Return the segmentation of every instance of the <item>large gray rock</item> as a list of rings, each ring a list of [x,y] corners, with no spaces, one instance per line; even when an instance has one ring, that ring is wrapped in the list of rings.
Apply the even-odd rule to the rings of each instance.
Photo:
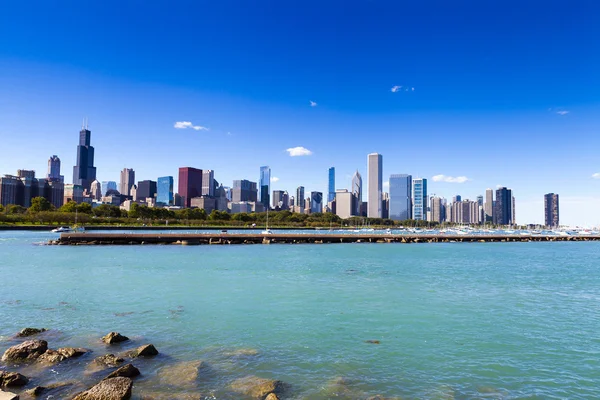
[[[93,360],[93,363],[99,366],[108,367],[117,367],[124,362],[124,358],[118,357],[113,354],[106,354],[106,355],[98,357]]]
[[[237,379],[230,384],[230,389],[234,392],[257,399],[263,400],[271,393],[278,395],[282,394],[287,389],[287,385],[281,381],[261,378],[256,376],[248,376],[246,377]]]
[[[147,344],[139,347],[130,353],[131,358],[132,357],[146,357],[155,356],[159,354],[159,353],[153,344]]]
[[[44,332],[47,330],[44,328],[32,328],[28,327],[21,330],[16,336],[21,338],[36,335]]]
[[[0,371],[0,387],[20,387],[26,385],[29,381],[29,379],[23,375],[19,373],[15,372]]]
[[[88,390],[78,394],[72,400],[126,400],[131,397],[132,387],[132,381],[130,378],[122,377],[115,377],[100,382]]]
[[[66,396],[66,391],[73,387],[76,384],[73,382],[59,382],[41,386],[37,386],[24,392],[28,397],[37,397],[43,395],[48,399],[53,398],[62,398]]]
[[[6,392],[2,390],[0,390],[0,400],[19,400],[19,396],[11,392]]]
[[[111,332],[103,337],[102,336],[102,341],[107,344],[111,344],[120,343],[126,341],[130,340],[129,339],[128,337],[124,336],[117,332]]]
[[[209,367],[205,362],[198,360],[192,361],[181,362],[163,367],[158,372],[158,379],[161,386],[164,385],[179,387],[191,386],[198,381],[199,377],[209,372]]]
[[[82,355],[90,351],[86,349],[80,348],[65,347],[67,348],[61,348],[54,350],[49,349],[37,359],[39,360],[37,361],[49,364],[55,364],[70,358],[80,357]]]
[[[125,377],[132,378],[140,375],[140,371],[136,367],[131,364],[126,364],[109,374],[104,380],[105,380],[116,377]]]
[[[32,361],[38,359],[41,355],[47,351],[48,345],[46,341],[42,340],[28,340],[18,345],[10,347],[11,348],[7,349],[2,357],[2,361]]]

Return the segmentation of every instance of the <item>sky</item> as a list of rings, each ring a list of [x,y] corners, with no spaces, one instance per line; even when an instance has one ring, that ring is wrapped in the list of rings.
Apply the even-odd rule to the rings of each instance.
[[[292,195],[301,184],[307,191],[327,191],[328,167],[336,167],[336,189],[350,188],[351,175],[358,169],[367,190],[367,153],[382,153],[384,182],[390,174],[405,173],[429,179],[429,193],[450,198],[458,194],[472,200],[489,188],[504,186],[514,189],[517,223],[543,223],[543,194],[559,193],[561,224],[600,227],[600,26],[598,1],[359,1],[248,2],[244,1],[115,1],[92,2],[60,1],[5,2],[0,13],[0,174],[15,174],[17,169],[35,169],[38,176],[46,175],[48,158],[56,153],[62,161],[62,173],[70,183],[82,118],[89,120],[98,179],[119,181],[119,171],[125,167],[136,170],[136,181],[177,174],[180,166],[215,170],[215,179],[229,187],[234,179],[259,180],[259,166],[268,165],[272,171],[272,190],[288,190]]]

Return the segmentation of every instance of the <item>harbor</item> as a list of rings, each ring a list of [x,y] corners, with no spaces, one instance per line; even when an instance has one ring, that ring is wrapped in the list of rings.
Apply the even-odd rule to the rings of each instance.
[[[387,233],[382,233],[271,233],[237,233],[221,232],[199,233],[63,233],[55,240],[51,240],[48,244],[57,245],[166,245],[170,244],[187,245],[230,245],[253,244],[323,244],[346,243],[435,243],[478,242],[482,243],[497,242],[540,242],[573,241],[595,241],[600,240],[600,235],[545,235],[523,234],[474,234],[462,235],[438,233],[434,234],[401,234]]]

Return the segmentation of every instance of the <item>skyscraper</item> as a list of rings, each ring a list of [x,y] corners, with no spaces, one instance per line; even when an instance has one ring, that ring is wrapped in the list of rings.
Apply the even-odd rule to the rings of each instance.
[[[58,156],[54,155],[49,158],[48,163],[48,172],[47,179],[53,181],[64,181],[64,177],[60,175],[61,163],[61,162]]]
[[[135,171],[132,169],[125,168],[121,171],[120,178],[120,186],[119,191],[121,195],[127,196],[131,196],[131,189],[135,182]]]
[[[502,187],[496,190],[496,195],[495,208],[493,214],[494,224],[501,225],[513,225],[512,211],[513,213],[513,198],[511,190],[504,187]]]
[[[431,221],[440,223],[445,221],[445,210],[444,201],[441,197],[433,196],[430,201],[431,215]]]
[[[368,154],[368,218],[382,218],[382,155],[375,153]]]
[[[102,188],[102,195],[105,196],[107,195],[108,190],[117,190],[117,185],[115,181],[103,181],[101,182]]]
[[[102,196],[102,189],[101,184],[98,180],[94,180],[90,185],[90,193],[92,197],[93,200],[101,200]]]
[[[334,167],[330,167],[328,171],[328,194],[327,201],[328,203],[334,201],[335,197],[335,169]]]
[[[557,228],[559,225],[559,195],[554,193],[544,194],[544,203],[545,225],[550,228]]]
[[[478,205],[483,207],[484,202],[483,197],[482,195],[478,195],[477,198],[476,202],[477,200]]]
[[[178,193],[181,197],[183,206],[187,208],[191,208],[191,200],[192,198],[201,196],[202,190],[202,170],[190,167],[179,167],[178,189]]]
[[[156,200],[158,204],[166,206],[170,206],[174,205],[174,192],[173,194],[174,186],[174,181],[172,176],[168,176],[164,177],[159,177],[157,181],[157,196]]]
[[[232,197],[232,203],[247,202],[257,202],[257,183],[246,180],[233,180]]]
[[[295,199],[296,205],[295,207],[299,213],[304,213],[304,188],[303,186],[299,186],[296,191],[296,195]]]
[[[73,168],[73,184],[76,185],[82,186],[84,190],[90,191],[91,182],[96,179],[96,169],[94,166],[94,147],[91,146],[91,131],[87,129],[87,126],[82,126],[79,137],[79,144],[77,147],[77,153],[76,164]]]
[[[201,191],[202,196],[215,197],[215,189],[214,170],[203,170],[202,175],[202,193]]]
[[[427,192],[427,179],[423,178],[415,178],[413,180],[412,187],[413,191],[412,195],[413,215],[413,220],[426,220],[427,210],[427,201],[428,197]]]
[[[313,191],[312,193],[311,191],[310,203],[310,207],[311,213],[321,213],[323,209],[323,196],[322,192]]]
[[[389,179],[389,218],[393,220],[402,221],[412,219],[412,176],[405,174],[392,174]]]
[[[266,210],[270,205],[270,187],[271,171],[269,166],[260,166],[259,193],[259,202],[262,203]]]
[[[157,192],[157,182],[149,180],[139,181],[137,187],[137,192],[136,192],[138,199],[145,201],[148,198],[154,198]]]
[[[362,179],[360,174],[357,169],[352,178],[352,184],[351,193],[354,198],[353,205],[354,208],[351,215],[361,215],[362,201]]]
[[[485,217],[484,223],[485,222],[492,222],[493,220],[493,213],[494,203],[493,194],[493,190],[488,188],[487,190],[486,188],[486,197],[484,205]]]

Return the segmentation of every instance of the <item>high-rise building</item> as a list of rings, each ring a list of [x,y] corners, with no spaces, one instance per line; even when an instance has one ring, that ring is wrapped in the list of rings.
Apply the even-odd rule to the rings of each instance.
[[[48,163],[48,172],[47,179],[53,181],[64,181],[64,177],[60,175],[61,163],[61,162],[58,156],[54,155],[49,158]]]
[[[263,205],[266,209],[270,207],[270,190],[271,170],[269,166],[261,166],[260,169],[259,192],[259,200]]]
[[[355,204],[355,198],[353,194],[346,189],[337,189],[336,192],[336,215],[343,219],[349,218],[354,215]]]
[[[513,211],[513,200],[512,191],[506,187],[502,187],[498,189],[497,188],[496,193],[495,208],[493,214],[494,220],[494,224],[501,225],[513,225],[513,219],[512,215]]]
[[[443,203],[443,199],[441,197],[433,196],[430,201],[430,207],[431,209],[430,213],[432,222],[436,222],[440,223],[444,222],[445,208]]]
[[[393,220],[402,221],[412,219],[412,176],[405,174],[392,174],[389,179],[389,218]]]
[[[453,203],[461,202],[462,200],[462,199],[461,195],[457,195],[453,197]]]
[[[232,197],[232,202],[236,203],[243,202],[257,202],[257,183],[246,180],[233,180]]]
[[[159,177],[157,181],[157,197],[156,199],[157,205],[170,206],[174,205],[174,181],[172,176],[168,176],[164,177]]]
[[[82,203],[84,198],[84,190],[81,185],[65,184],[64,187],[64,196],[63,203],[65,204],[71,201],[78,203]]]
[[[19,177],[10,175],[6,175],[0,178],[0,204],[4,206],[12,204],[17,205],[21,205],[22,203],[23,184]]]
[[[87,125],[82,127],[79,136],[79,143],[77,147],[77,153],[76,164],[73,168],[73,184],[77,186],[82,186],[84,191],[90,191],[90,186],[92,181],[96,180],[96,169],[94,166],[94,147],[91,146],[91,131],[87,129]]]
[[[412,184],[412,202],[413,216],[412,216],[414,220],[426,220],[427,206],[428,195],[427,194],[427,179],[423,178],[414,178]]]
[[[201,191],[202,196],[215,197],[215,187],[214,170],[203,170],[202,175],[202,193]]]
[[[93,200],[101,200],[102,196],[102,188],[101,184],[98,180],[94,180],[90,185],[90,193],[92,197]]]
[[[313,191],[311,192],[310,203],[310,207],[311,213],[321,213],[323,209],[323,193],[321,192]]]
[[[289,207],[289,196],[287,191],[278,190],[274,190],[273,193],[273,208],[277,208],[281,210],[287,210]]]
[[[355,199],[353,203],[354,204],[354,208],[351,215],[357,215],[357,216],[361,215],[362,203],[362,179],[360,174],[357,169],[352,178],[352,185],[351,192]]]
[[[335,169],[334,167],[330,167],[328,171],[328,192],[327,203],[331,202],[335,200]]]
[[[102,195],[105,196],[106,196],[109,190],[113,190],[117,191],[117,183],[114,181],[103,181],[101,182],[102,190]]]
[[[178,192],[182,200],[183,207],[190,208],[192,198],[201,196],[202,190],[202,186],[203,170],[190,167],[179,167]]]
[[[381,218],[382,216],[382,155],[377,153],[372,153],[368,155],[368,218]]]
[[[296,190],[296,197],[295,195],[296,207],[295,205],[296,212],[303,213],[304,213],[304,188],[303,186],[299,186]]]
[[[545,221],[545,225],[550,228],[555,228],[559,227],[559,195],[554,193],[544,194],[544,207]]]
[[[484,205],[485,222],[492,222],[493,220],[494,198],[493,194],[493,190],[488,188],[487,190],[486,188],[486,197]]]
[[[478,205],[483,207],[484,204],[483,195],[478,195],[476,199],[477,199],[476,202],[477,200]]]
[[[120,187],[119,191],[121,195],[127,196],[131,196],[131,189],[133,185],[134,187],[135,181],[135,172],[133,169],[125,168],[120,172]]]
[[[157,182],[150,180],[139,181],[137,187],[137,198],[144,201],[148,198],[154,198],[157,192]]]

